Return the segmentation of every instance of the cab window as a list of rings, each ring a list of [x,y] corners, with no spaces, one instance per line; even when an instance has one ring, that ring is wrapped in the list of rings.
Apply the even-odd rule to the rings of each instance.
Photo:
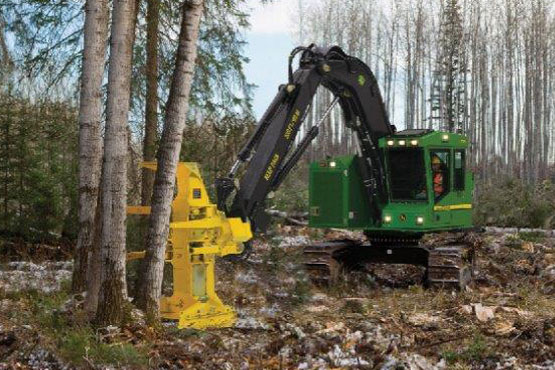
[[[430,159],[432,175],[432,182],[434,197],[436,201],[446,195],[449,191],[449,172],[450,156],[449,150],[432,150],[430,153]]]
[[[465,186],[465,150],[455,150],[454,155],[454,178],[453,187],[455,191],[460,191],[464,190]]]
[[[390,196],[392,201],[413,201],[426,200],[427,198],[424,156],[422,149],[418,148],[392,148],[387,151],[388,167],[390,176],[389,178]]]

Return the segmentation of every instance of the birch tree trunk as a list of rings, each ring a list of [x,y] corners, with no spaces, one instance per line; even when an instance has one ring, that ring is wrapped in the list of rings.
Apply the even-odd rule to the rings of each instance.
[[[126,232],[125,227],[127,195],[127,134],[132,53],[135,7],[135,0],[114,0],[113,9],[107,97],[107,116],[104,149],[104,159],[102,171],[102,211],[101,258],[102,264],[100,289],[96,321],[97,325],[119,324],[123,317],[123,303],[126,298],[125,263],[125,252]]]
[[[145,119],[145,131],[143,145],[143,159],[146,161],[154,161],[156,152],[156,135],[158,123],[157,121],[158,99],[158,35],[159,11],[159,0],[148,0],[147,17],[147,25],[146,48],[147,55],[146,66],[146,96]],[[154,173],[150,170],[145,168],[142,172],[142,205],[150,205],[154,179]]]
[[[108,0],[87,0],[85,7],[84,46],[80,98],[79,121],[79,234],[75,252],[72,282],[72,291],[76,293],[84,291],[86,287],[87,266],[88,256],[91,252],[94,236],[94,225],[98,194],[101,168],[101,147],[102,93],[101,89],[108,28]]]
[[[87,274],[87,293],[84,305],[85,311],[88,312],[91,317],[95,316],[97,310],[99,293],[101,281],[102,257],[101,255],[102,251],[101,247],[102,225],[102,194],[100,191],[97,198],[96,212],[94,218],[93,238],[91,251],[88,255]],[[100,184],[103,181],[101,177]]]
[[[186,0],[183,5],[182,12],[182,21],[176,58],[176,64],[172,80],[165,118],[164,127],[157,156],[158,166],[155,178],[145,257],[143,261],[144,265],[144,272],[141,276],[138,304],[145,309],[147,318],[151,323],[159,318],[159,300],[161,295],[165,250],[168,236],[171,207],[175,183],[176,170],[183,137],[183,130],[185,126],[189,95],[193,76],[197,51],[197,41],[201,16],[203,11],[203,0]]]

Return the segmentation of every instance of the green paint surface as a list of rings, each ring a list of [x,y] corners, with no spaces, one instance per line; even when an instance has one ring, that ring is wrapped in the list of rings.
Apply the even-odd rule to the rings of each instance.
[[[387,196],[383,204],[378,205],[381,212],[381,221],[374,223],[371,217],[369,200],[364,189],[359,169],[360,159],[355,156],[345,156],[314,162],[310,165],[309,186],[309,225],[313,227],[328,228],[332,227],[390,234],[403,233],[419,233],[468,228],[472,227],[470,206],[472,202],[472,195],[474,186],[472,173],[461,167],[461,154],[454,156],[456,152],[464,152],[468,147],[468,141],[466,137],[457,134],[440,132],[433,132],[422,135],[402,135],[398,134],[379,139],[379,147],[385,159]],[[387,158],[390,150],[416,149],[412,153],[423,156],[424,178],[427,199],[398,200],[391,197],[390,168]],[[430,153],[438,150],[446,151],[449,155],[448,168],[445,173],[448,192],[436,200],[433,191],[433,176]],[[454,183],[455,165],[461,172],[457,188]],[[423,219],[421,225],[416,221],[419,217]],[[460,178],[464,178],[464,184],[461,184]]]

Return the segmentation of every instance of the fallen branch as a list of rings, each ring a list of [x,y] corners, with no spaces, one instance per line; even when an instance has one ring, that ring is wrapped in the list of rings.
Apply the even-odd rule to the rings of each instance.
[[[283,219],[290,224],[301,226],[307,226],[309,221],[305,221],[308,219],[308,213],[301,213],[289,214],[286,212],[273,209],[269,209],[265,211],[270,215],[274,217],[282,218]]]
[[[520,233],[524,232],[528,233],[532,232],[537,233],[542,233],[547,237],[555,237],[555,230],[553,229],[526,228],[515,228],[493,227],[486,227],[486,232],[495,233]]]
[[[447,339],[434,342],[418,346],[412,349],[420,349],[427,348],[448,343],[465,339],[466,339],[470,336],[467,334],[463,334],[465,335],[461,335]],[[411,348],[410,346],[406,346],[407,349]]]

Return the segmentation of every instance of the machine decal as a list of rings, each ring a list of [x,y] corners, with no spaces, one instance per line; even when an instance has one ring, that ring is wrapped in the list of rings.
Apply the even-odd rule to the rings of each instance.
[[[455,210],[466,209],[470,209],[472,208],[472,204],[468,204],[463,204],[447,205],[443,206],[437,205],[433,207],[434,211],[444,211]]]
[[[292,134],[295,126],[299,120],[300,114],[300,110],[296,109],[293,114],[289,123],[286,128],[284,133],[284,137],[288,140],[290,140]]]
[[[278,153],[274,154],[270,163],[265,173],[264,178],[264,179],[268,181],[271,179],[272,175],[274,172],[276,167],[279,162],[280,157]]]
[[[360,86],[363,86],[364,85],[366,80],[364,76],[365,75],[359,74],[358,78],[357,80]]]

